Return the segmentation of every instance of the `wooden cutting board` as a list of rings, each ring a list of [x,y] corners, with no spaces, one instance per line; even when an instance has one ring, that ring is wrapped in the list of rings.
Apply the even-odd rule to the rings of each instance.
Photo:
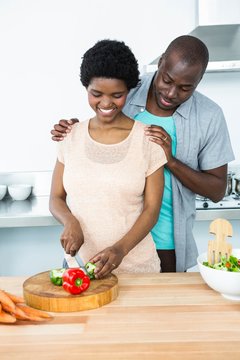
[[[27,279],[23,284],[23,292],[26,304],[34,308],[46,311],[57,312],[69,312],[93,309],[97,308],[109,303],[117,298],[118,294],[118,279],[115,275],[111,274],[100,280],[92,280],[88,289],[79,295],[72,295],[65,291],[61,286],[57,286],[51,283],[49,276],[49,270],[35,275]]]

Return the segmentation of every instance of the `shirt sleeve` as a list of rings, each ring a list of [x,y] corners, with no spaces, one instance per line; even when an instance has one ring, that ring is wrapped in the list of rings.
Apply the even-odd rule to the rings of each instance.
[[[205,144],[200,153],[198,158],[200,169],[205,170],[216,168],[226,164],[234,159],[234,154],[232,148],[229,134],[225,118],[223,113],[221,109],[218,109],[215,113],[212,119],[206,132]]]
[[[64,164],[65,164],[64,158],[65,152],[65,139],[62,141],[57,143],[57,157],[58,161]]]
[[[157,170],[167,163],[167,159],[164,151],[162,147],[159,145],[149,140],[148,143],[147,158],[148,168],[147,166],[146,177],[147,177],[152,174]]]

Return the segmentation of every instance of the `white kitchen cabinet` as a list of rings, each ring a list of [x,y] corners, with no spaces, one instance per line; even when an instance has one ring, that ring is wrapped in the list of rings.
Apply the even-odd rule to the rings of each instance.
[[[26,227],[0,228],[0,276],[30,276],[34,274],[56,268],[62,267],[63,255],[63,249],[60,243],[60,235],[62,231],[62,226],[42,226],[40,227]]]

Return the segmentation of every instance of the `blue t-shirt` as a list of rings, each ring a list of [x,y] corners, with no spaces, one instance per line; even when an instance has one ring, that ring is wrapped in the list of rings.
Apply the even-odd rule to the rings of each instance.
[[[175,248],[174,243],[173,217],[172,194],[171,175],[169,170],[164,166],[164,179],[165,183],[161,209],[158,220],[156,224],[151,231],[151,233],[157,249],[162,250],[170,250]],[[172,153],[174,157],[176,153],[176,131],[174,121],[172,116],[168,117],[160,117],[152,114],[145,110],[135,116],[135,120],[136,120],[149,125],[158,125],[164,128],[171,137],[172,141]]]

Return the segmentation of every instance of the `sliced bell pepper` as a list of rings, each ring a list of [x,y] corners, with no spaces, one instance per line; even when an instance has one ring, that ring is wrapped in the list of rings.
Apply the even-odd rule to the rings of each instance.
[[[51,282],[55,285],[60,286],[62,285],[62,279],[63,273],[67,270],[64,268],[60,268],[62,269],[54,269],[50,271],[50,278]]]
[[[95,279],[95,275],[94,271],[96,267],[96,265],[94,263],[90,262],[88,262],[85,266],[85,268],[90,278],[91,279]]]
[[[74,295],[79,294],[88,289],[88,288],[90,284],[90,280],[89,276],[84,273],[80,268],[68,268],[64,273],[62,278],[63,282],[62,287],[63,285],[64,290]]]

